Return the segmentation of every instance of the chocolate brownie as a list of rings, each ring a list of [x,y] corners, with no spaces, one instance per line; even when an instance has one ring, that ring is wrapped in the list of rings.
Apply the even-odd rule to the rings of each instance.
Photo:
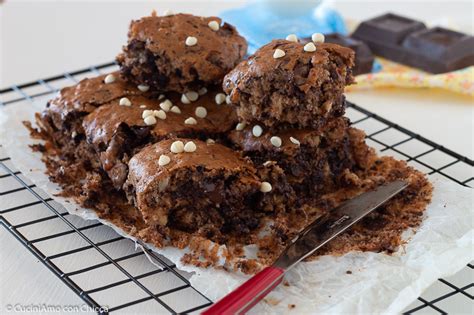
[[[318,128],[329,119],[343,115],[344,111],[344,100],[343,95],[344,87],[353,82],[352,69],[354,62],[354,54],[352,50],[335,44],[323,43],[315,43],[315,51],[306,51],[302,43],[283,40],[274,40],[260,49],[225,76],[223,86],[225,92],[230,95],[230,102],[236,106],[238,116],[241,121],[249,123],[257,121],[266,126],[271,127],[286,125],[296,128]]]
[[[134,237],[159,247],[170,246],[190,249],[182,261],[206,268],[221,261],[217,254],[225,246],[225,268],[251,273],[264,265],[271,264],[289,241],[315,218],[343,201],[391,180],[402,178],[411,183],[407,189],[318,253],[342,254],[350,250],[392,251],[402,243],[401,234],[406,228],[418,226],[431,194],[431,186],[423,174],[390,157],[378,158],[374,151],[365,144],[363,132],[350,127],[344,113],[344,85],[352,83],[353,52],[334,44],[293,42],[278,40],[266,45],[247,61],[242,63],[226,77],[224,84],[228,97],[215,87],[225,74],[244,55],[246,44],[232,27],[215,18],[202,18],[180,14],[164,17],[151,16],[132,23],[128,46],[119,58],[126,81],[117,73],[81,81],[78,85],[63,89],[43,113],[37,115],[40,131],[29,126],[33,136],[46,141],[32,147],[42,153],[50,179],[62,186],[61,196],[71,197],[82,206],[95,210],[99,217],[115,224]],[[243,245],[254,244],[258,249],[256,258],[244,259]]]
[[[78,178],[85,178],[91,170],[99,171],[101,164],[94,148],[86,142],[82,122],[84,117],[105,103],[117,101],[121,98],[134,95],[144,95],[148,94],[129,84],[121,78],[118,72],[84,79],[75,85],[61,89],[56,97],[48,102],[44,111],[35,115],[42,138],[50,141],[59,157],[59,161],[51,160],[49,164],[52,168],[57,167],[62,171],[50,174],[55,182],[65,182],[74,175]],[[87,198],[90,194],[83,190],[80,195]],[[68,162],[66,167],[58,161]],[[65,186],[65,190],[70,189]]]
[[[242,130],[233,130],[228,137],[238,150],[242,150],[246,156],[250,157],[257,166],[273,161],[282,168],[287,179],[290,184],[300,197],[310,196],[337,188],[340,184],[339,178],[345,169],[352,169],[356,164],[349,134],[349,122],[347,118],[342,117],[331,120],[323,127],[317,130],[301,129],[289,129],[277,132],[266,129],[256,138],[254,129],[255,125],[246,127]]]
[[[128,177],[124,186],[130,200],[141,212],[146,223],[151,226],[169,226],[188,231],[194,231],[200,229],[207,229],[211,233],[219,233],[224,230],[242,233],[247,233],[259,225],[258,214],[254,206],[254,200],[260,194],[264,194],[260,190],[261,183],[252,164],[227,147],[217,144],[211,144],[197,140],[179,138],[165,140],[146,147],[130,159]]]
[[[46,108],[43,112],[36,114],[37,122],[43,130],[50,134],[57,133],[54,137],[55,141],[61,145],[67,145],[84,137],[84,133],[82,127],[82,120],[84,116],[93,111],[98,107],[106,103],[128,96],[146,94],[138,89],[136,86],[130,85],[120,76],[118,72],[114,72],[106,75],[102,75],[92,78],[86,78],[80,81],[78,84],[61,89],[56,97],[47,103]],[[105,82],[107,77],[107,83]]]
[[[203,140],[221,138],[223,134],[234,127],[236,123],[236,116],[232,107],[226,104],[216,104],[215,97],[223,92],[214,89],[210,90],[190,104],[183,104],[180,100],[180,94],[174,93],[169,93],[158,99],[152,99],[141,96],[130,96],[127,100],[127,105],[120,105],[119,99],[104,104],[86,117],[83,122],[83,126],[87,140],[95,149],[99,155],[103,168],[109,175],[117,189],[121,188],[127,176],[127,161],[138,150],[145,145],[169,138],[180,137],[198,138]]]
[[[128,42],[123,51],[117,58],[123,75],[136,84],[149,86],[152,90],[185,92],[196,91],[205,86],[221,83],[224,75],[232,69],[245,55],[247,48],[247,44],[244,38],[240,36],[234,27],[221,21],[219,17],[201,17],[188,14],[176,14],[167,16],[158,16],[154,15],[142,18],[131,23],[128,35]]]

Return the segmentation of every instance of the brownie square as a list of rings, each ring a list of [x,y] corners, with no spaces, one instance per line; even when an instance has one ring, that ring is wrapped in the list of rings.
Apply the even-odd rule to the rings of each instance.
[[[230,133],[229,138],[236,149],[243,151],[244,155],[250,157],[257,167],[273,161],[284,171],[287,181],[300,197],[308,197],[334,189],[340,185],[339,178],[344,171],[357,165],[355,154],[366,154],[366,146],[359,143],[364,143],[364,133],[350,127],[348,119],[342,117],[333,120],[320,129],[315,130],[307,129],[290,129],[276,132],[271,130],[264,130],[261,136],[256,137],[253,132],[254,126],[251,125],[242,130],[235,130]],[[358,142],[358,148],[359,152],[355,152],[355,146],[354,142]]]
[[[103,168],[108,174],[117,189],[121,189],[127,175],[127,163],[130,157],[144,146],[167,138],[184,137],[195,138],[203,140],[221,138],[223,134],[234,127],[237,120],[233,108],[226,104],[217,104],[214,97],[222,91],[211,89],[204,95],[200,95],[197,100],[189,104],[183,104],[180,100],[180,94],[174,93],[169,93],[160,98],[150,98],[142,96],[131,96],[126,99],[130,102],[128,106],[121,105],[118,99],[105,104],[84,118],[83,126],[87,141],[94,147],[100,158]],[[151,122],[145,119],[147,112],[151,118]]]
[[[130,26],[127,45],[124,46],[123,51],[117,58],[122,74],[132,83],[149,86],[151,90],[162,92],[176,91],[181,93],[192,91],[197,91],[201,88],[220,83],[225,74],[231,70],[245,55],[247,48],[246,40],[240,36],[234,27],[217,17],[203,17],[180,13],[163,16],[152,15],[133,21]]]
[[[238,117],[241,122],[250,123],[257,121],[266,127],[277,128],[318,128],[334,117],[343,116],[345,106],[343,93],[345,86],[353,82],[352,69],[354,62],[354,53],[351,49],[334,44],[326,43],[316,43],[313,51],[306,51],[303,43],[284,40],[275,40],[261,48],[253,55],[241,63],[224,77],[223,87],[224,91],[229,94],[231,103],[236,107]],[[276,52],[284,54],[280,57],[275,57]]]
[[[191,232],[206,228],[212,234],[230,231],[241,233],[245,233],[257,227],[259,223],[259,214],[253,203],[260,193],[261,182],[252,164],[230,149],[219,144],[211,144],[196,140],[179,138],[164,140],[155,144],[148,146],[132,157],[129,163],[129,172],[127,180],[124,186],[130,201],[140,210],[146,223],[151,227],[168,226]],[[171,148],[177,140],[186,146],[184,151],[177,152]],[[195,151],[186,152],[186,148],[192,142]],[[164,158],[167,163],[160,163]]]

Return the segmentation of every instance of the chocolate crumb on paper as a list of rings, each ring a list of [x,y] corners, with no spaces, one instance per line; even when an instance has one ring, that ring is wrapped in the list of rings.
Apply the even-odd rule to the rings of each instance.
[[[268,305],[272,305],[274,306],[279,304],[280,302],[281,301],[277,299],[272,297],[267,297],[263,299],[265,303],[270,304]]]

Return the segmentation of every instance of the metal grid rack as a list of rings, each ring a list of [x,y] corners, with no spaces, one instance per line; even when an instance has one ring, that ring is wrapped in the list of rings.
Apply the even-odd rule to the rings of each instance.
[[[66,210],[25,178],[13,165],[11,160],[0,147],[0,223],[39,260],[85,302],[92,307],[108,306],[108,312],[123,310],[137,312],[146,308],[155,312],[186,313],[197,312],[210,305],[212,301],[192,287],[187,279],[187,274],[178,270],[175,265],[150,250],[136,252],[133,242],[116,234],[113,230],[96,221],[87,221],[68,214]],[[405,160],[411,165],[432,176],[442,176],[466,186],[474,187],[473,161],[354,104],[349,104],[347,115],[357,127],[366,131],[368,144],[379,150],[381,154],[391,155]],[[59,88],[76,83],[82,78],[116,70],[114,62],[100,65],[0,90],[0,106],[27,106],[33,101],[42,97],[51,97]],[[434,285],[443,287],[434,290],[437,294],[423,295],[406,310],[406,314],[421,312],[448,313],[443,307],[443,302],[453,297],[464,298],[463,303],[472,303],[473,298],[472,291],[474,283],[453,277],[453,279],[441,279]],[[468,280],[472,278],[473,264],[468,264],[463,272],[469,272]],[[85,275],[90,279],[95,274],[93,284],[82,282]],[[89,257],[85,260],[78,258],[77,254]],[[179,302],[186,298],[186,306]],[[147,256],[153,260],[154,265],[147,260]],[[24,213],[29,213],[26,220]],[[51,252],[52,246],[56,252]],[[39,235],[38,230],[44,231]]]

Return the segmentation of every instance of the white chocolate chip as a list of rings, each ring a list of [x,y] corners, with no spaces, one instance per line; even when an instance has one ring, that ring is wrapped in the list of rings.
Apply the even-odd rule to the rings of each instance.
[[[285,52],[284,51],[280,49],[276,49],[274,52],[273,57],[274,58],[276,59],[281,58],[285,56]]]
[[[300,141],[293,137],[291,137],[289,138],[292,143],[299,146],[300,145]]]
[[[74,130],[71,134],[71,138],[73,139],[77,136],[77,132],[75,131]]]
[[[207,109],[205,107],[199,106],[197,107],[196,107],[195,111],[195,115],[200,118],[205,118],[207,115]]]
[[[252,130],[252,134],[256,137],[260,137],[262,135],[263,131],[262,127],[258,125],[255,125]]]
[[[128,98],[124,97],[119,100],[119,105],[124,106],[131,106],[132,104],[130,100]]]
[[[192,46],[196,45],[198,41],[196,37],[190,36],[188,36],[185,41],[185,44],[188,46]]]
[[[172,106],[170,110],[172,112],[177,114],[181,114],[181,110],[180,109],[178,106]]]
[[[170,151],[173,153],[182,153],[184,150],[184,143],[181,141],[175,141],[171,144],[170,149]]]
[[[196,101],[199,97],[199,94],[198,93],[194,91],[190,91],[190,92],[185,93],[185,95],[188,99],[189,100],[192,102]]]
[[[153,116],[153,110],[144,110],[142,113],[142,117],[143,119],[149,116]]]
[[[226,103],[227,104],[231,104],[231,100],[230,95],[227,95],[225,99]]]
[[[243,130],[246,126],[246,124],[244,123],[239,123],[237,124],[235,129],[238,131],[239,131]]]
[[[205,95],[208,91],[206,87],[204,87],[200,89],[199,88],[198,93],[200,95]]]
[[[167,100],[164,101],[159,104],[160,108],[164,111],[166,112],[170,111],[170,110],[173,105],[171,101],[167,99]]]
[[[260,191],[264,193],[267,193],[271,191],[272,189],[272,185],[268,182],[262,182],[260,187]]]
[[[298,39],[296,35],[294,34],[289,34],[286,38],[286,40],[293,42],[298,42]]]
[[[215,144],[215,140],[209,138],[209,139],[206,140],[206,142],[208,145],[213,144]]]
[[[196,144],[192,141],[190,141],[186,143],[184,147],[184,151],[187,152],[195,152],[197,148]]]
[[[313,42],[318,43],[324,43],[325,40],[325,36],[323,34],[319,33],[313,33],[311,37]]]
[[[210,21],[208,24],[209,27],[214,31],[218,31],[220,26],[219,27],[219,23],[216,21]]]
[[[104,79],[104,83],[108,84],[112,83],[116,81],[116,77],[112,74],[108,74]]]
[[[141,105],[138,107],[143,108],[141,109],[148,107],[145,105]]]
[[[186,124],[191,125],[195,125],[197,124],[197,120],[195,118],[191,117],[187,118],[184,122]]]
[[[144,119],[144,123],[147,125],[153,125],[157,123],[155,122],[157,122],[155,117],[153,116],[146,116]]]
[[[181,102],[184,104],[190,104],[191,102],[187,97],[185,94],[182,94],[181,98]]]
[[[174,12],[171,10],[168,9],[164,11],[163,16],[167,16],[174,15]]]
[[[145,85],[138,85],[137,88],[142,92],[147,92],[149,90],[149,86]]]
[[[305,43],[304,50],[306,52],[312,52],[316,51],[316,47],[314,43],[310,42],[306,44]]]
[[[169,156],[163,154],[161,155],[160,156],[158,162],[159,166],[164,166],[170,163],[171,160]]]
[[[154,110],[153,112],[154,116],[162,120],[166,119],[167,116],[165,111],[161,110]]]
[[[222,93],[218,93],[217,95],[216,93],[215,100],[216,104],[220,105],[224,102],[226,101],[226,95]]]
[[[158,100],[160,100],[166,97],[165,96],[164,94],[160,94],[158,98]]]
[[[263,165],[264,166],[266,167],[272,164],[273,162],[274,161],[269,161],[271,160],[264,162]]]
[[[271,144],[276,147],[281,147],[282,143],[282,141],[280,137],[276,136],[272,136],[270,139]]]

